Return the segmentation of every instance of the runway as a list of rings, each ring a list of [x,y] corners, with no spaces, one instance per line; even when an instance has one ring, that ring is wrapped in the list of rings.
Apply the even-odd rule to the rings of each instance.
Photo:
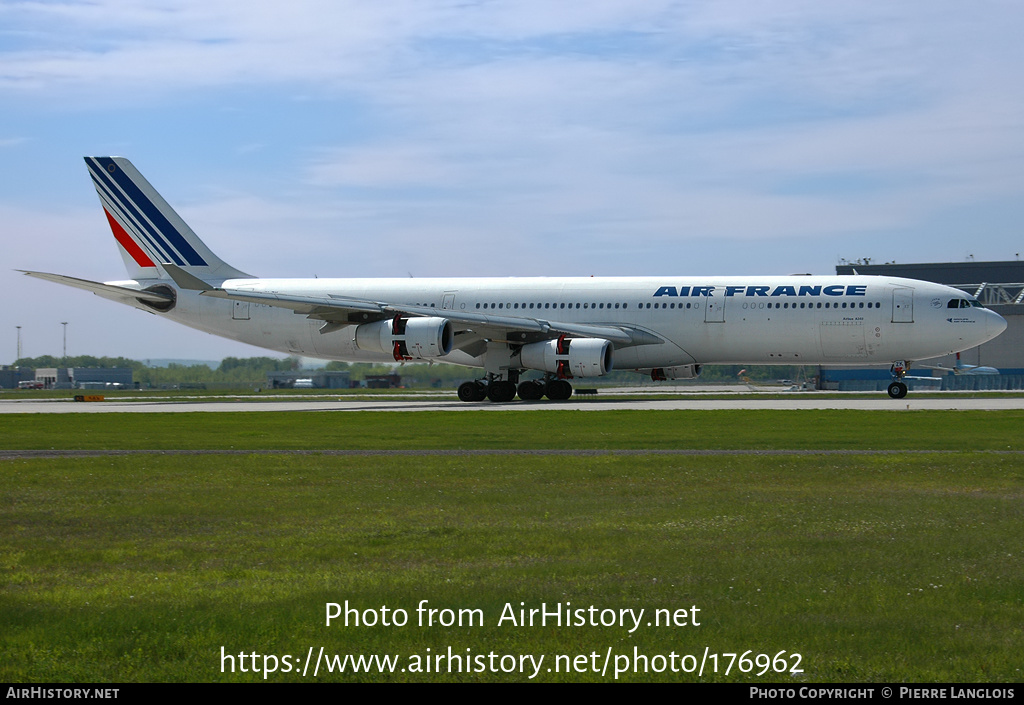
[[[581,397],[562,402],[541,402],[466,403],[456,400],[419,399],[414,395],[399,397],[317,397],[245,396],[228,399],[185,398],[181,399],[110,398],[100,402],[74,402],[70,395],[67,399],[0,400],[0,414],[107,413],[272,412],[405,412],[428,411],[460,412],[477,411],[495,412],[506,411],[711,410],[814,410],[837,409],[881,411],[948,410],[980,410],[995,411],[1024,409],[1024,396],[993,396],[978,398],[956,393],[916,397],[912,395],[900,400],[892,400],[882,393],[875,397],[851,396],[847,398],[836,394],[819,395],[812,392],[783,397],[768,395],[737,394],[734,398],[695,395],[669,399],[605,396]]]

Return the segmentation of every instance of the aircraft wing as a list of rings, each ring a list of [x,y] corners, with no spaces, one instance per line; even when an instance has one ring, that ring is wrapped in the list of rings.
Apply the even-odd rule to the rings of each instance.
[[[931,368],[951,372],[957,375],[975,376],[986,375],[996,375],[1000,374],[998,369],[987,366],[977,366],[958,363],[956,367],[946,367],[938,365],[927,365]]]
[[[140,299],[156,304],[172,303],[174,299],[173,294],[165,293],[159,291],[139,290],[127,287],[81,279],[64,275],[24,270],[16,270],[30,276],[54,282],[89,291],[102,297],[125,303],[133,303]]]
[[[396,314],[443,317],[463,326],[482,337],[506,339],[511,335],[513,341],[554,338],[562,334],[581,337],[602,338],[623,345],[641,345],[663,343],[663,339],[644,330],[628,326],[585,324],[555,321],[524,316],[493,315],[404,305],[350,298],[337,295],[308,296],[215,287],[173,265],[165,265],[165,269],[176,283],[183,288],[201,291],[204,295],[282,307],[327,323],[322,332],[330,332],[346,325],[356,325],[368,320],[377,320]]]
[[[546,337],[555,337],[562,333],[575,336],[603,338],[622,344],[646,344],[663,341],[645,332],[624,327],[552,321],[526,317],[502,316],[460,312],[355,299],[331,295],[324,297],[299,296],[276,293],[267,293],[233,289],[218,289],[204,292],[208,296],[246,301],[291,309],[297,313],[333,324],[354,325],[363,322],[360,313],[376,313],[384,317],[397,314],[416,316],[439,316],[469,327],[480,333],[511,332],[538,333]]]

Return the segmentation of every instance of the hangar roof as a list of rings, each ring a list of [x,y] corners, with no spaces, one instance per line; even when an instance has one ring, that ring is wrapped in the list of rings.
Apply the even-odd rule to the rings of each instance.
[[[878,265],[853,263],[837,265],[836,273],[840,275],[862,274],[895,276],[934,282],[956,287],[974,296],[984,305],[993,307],[1001,314],[1019,315],[1024,306],[1024,261],[980,262],[967,261],[952,263],[883,264]]]
[[[836,273],[840,275],[853,274],[854,268],[858,274],[889,275],[916,279],[954,286],[985,283],[992,284],[1024,283],[1024,261],[1012,261],[980,262],[968,261],[949,263],[875,264],[861,264],[853,263],[836,265]]]

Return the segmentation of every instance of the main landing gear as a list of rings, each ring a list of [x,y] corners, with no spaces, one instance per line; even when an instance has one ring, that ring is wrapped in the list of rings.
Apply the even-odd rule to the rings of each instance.
[[[908,391],[907,385],[903,380],[909,367],[909,362],[905,361],[896,361],[891,368],[891,372],[893,379],[887,389],[888,395],[894,399],[902,399],[907,395]]]
[[[458,389],[458,396],[460,401],[467,402],[483,401],[487,396],[487,385],[480,381],[469,381],[460,385]]]
[[[527,380],[517,384],[509,380],[493,379],[489,381],[480,380],[465,382],[458,387],[458,398],[464,402],[478,402],[486,399],[497,403],[513,401],[517,394],[522,401],[538,401],[546,396],[549,400],[562,401],[567,400],[572,396],[573,390],[572,386],[568,381],[554,378],[547,378],[543,380]]]

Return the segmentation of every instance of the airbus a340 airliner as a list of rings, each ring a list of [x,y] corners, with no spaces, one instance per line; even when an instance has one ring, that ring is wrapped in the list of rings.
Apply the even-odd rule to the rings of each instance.
[[[908,391],[903,379],[910,362],[965,350],[998,336],[1007,322],[960,290],[928,282],[882,276],[656,277],[393,279],[264,279],[244,273],[224,262],[205,245],[126,158],[89,156],[85,161],[131,279],[103,283],[36,271],[25,274],[83,289],[210,333],[281,352],[334,360],[381,362],[424,360],[460,364],[483,369],[479,380],[465,383],[457,391],[462,401],[568,399],[573,391],[570,380],[602,376],[614,368],[635,370],[656,380],[695,378],[704,364],[834,364],[860,366],[890,365],[893,377],[887,393],[901,399]],[[520,379],[528,370],[541,372],[543,379]]]

